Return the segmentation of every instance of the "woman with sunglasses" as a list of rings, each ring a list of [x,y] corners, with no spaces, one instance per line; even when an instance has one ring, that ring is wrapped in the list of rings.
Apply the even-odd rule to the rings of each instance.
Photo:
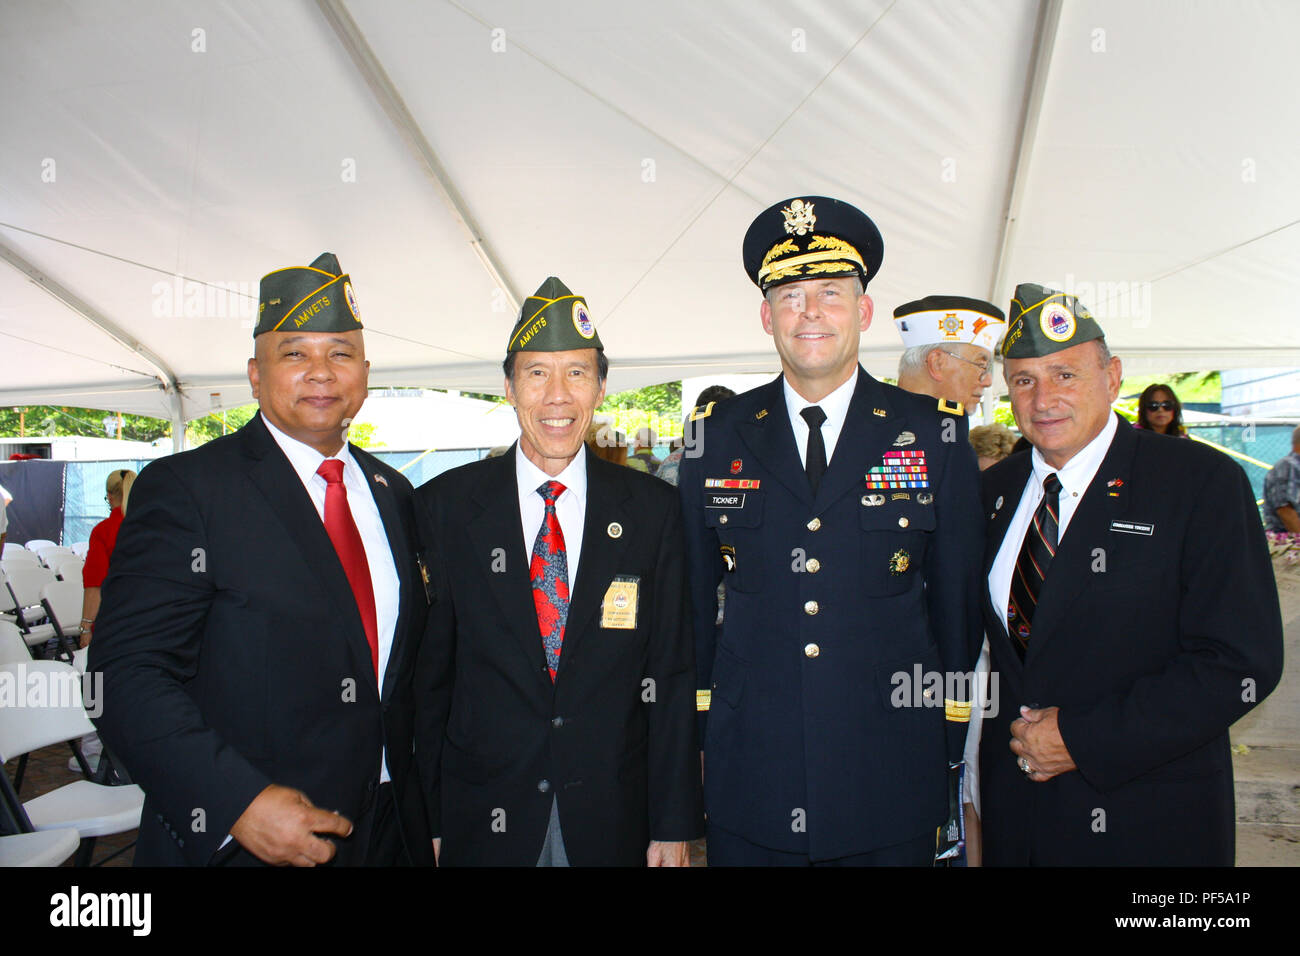
[[[1181,404],[1173,390],[1168,385],[1160,384],[1149,385],[1142,393],[1139,400],[1138,419],[1134,427],[1140,428],[1175,437],[1187,437],[1187,433],[1182,421],[1182,413]]]

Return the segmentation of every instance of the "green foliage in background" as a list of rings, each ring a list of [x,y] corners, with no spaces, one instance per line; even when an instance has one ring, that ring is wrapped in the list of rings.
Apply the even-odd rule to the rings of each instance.
[[[607,396],[605,401],[597,410],[597,416],[612,421],[615,428],[630,437],[641,427],[649,426],[654,429],[661,443],[682,435],[682,401],[681,380],[621,392]]]
[[[187,423],[186,436],[187,447],[195,447],[222,435],[236,431],[252,418],[258,407],[257,403],[251,403],[219,412],[212,413]]]
[[[117,412],[67,406],[28,405],[0,409],[0,437],[19,437],[21,417],[24,421],[23,436],[28,438],[74,436],[105,438],[117,438],[117,430],[115,422],[111,432],[106,429],[104,418],[111,416],[116,418]],[[171,427],[169,421],[143,416],[122,414],[122,436],[124,440],[151,442],[170,435]]]

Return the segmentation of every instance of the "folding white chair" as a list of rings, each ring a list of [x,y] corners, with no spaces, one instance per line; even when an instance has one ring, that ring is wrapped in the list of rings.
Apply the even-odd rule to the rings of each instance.
[[[11,663],[30,661],[32,657],[22,637],[22,633],[16,625],[7,621],[0,621],[0,665]]]
[[[0,552],[0,558],[8,558],[12,553],[23,552],[27,550],[21,545],[11,541],[7,541]]]
[[[58,562],[66,558],[72,558],[76,557],[75,553],[69,548],[58,546],[41,548],[37,553],[38,557],[43,565],[49,568],[53,569]]]
[[[70,659],[79,646],[80,626],[80,617],[83,607],[84,588],[79,578],[75,580],[58,580],[45,584],[41,590],[41,604],[48,622],[53,628],[62,648]]]
[[[84,560],[88,552],[89,545],[88,541],[73,542],[69,547],[76,555]]]
[[[20,548],[11,552],[6,544],[6,550],[4,556],[0,560],[0,567],[40,566],[40,560],[38,554]]]
[[[16,621],[29,647],[40,646],[58,636],[53,626],[43,621],[44,612],[41,606],[41,588],[56,580],[53,571],[39,566],[25,567],[4,567],[6,587],[15,606]]]
[[[28,801],[20,802],[6,775],[0,773],[0,799],[13,827],[22,833],[69,827],[76,829],[82,841],[75,863],[79,866],[90,864],[95,838],[138,828],[144,799],[143,791],[136,785],[108,786],[81,779]],[[58,743],[70,741],[95,731],[81,703],[81,676],[71,665],[58,661],[33,661],[0,666],[0,680],[9,680],[26,689],[25,700],[34,699],[30,691],[34,680],[45,684],[44,705],[0,708],[0,762]]]
[[[58,867],[77,851],[80,840],[80,833],[75,828],[59,828],[0,837],[0,867]]]
[[[33,539],[25,543],[26,549],[33,552],[38,552],[44,547],[57,547],[58,543],[48,539]]]
[[[55,571],[57,577],[62,580],[81,582],[85,561],[76,555],[65,555],[49,566]]]

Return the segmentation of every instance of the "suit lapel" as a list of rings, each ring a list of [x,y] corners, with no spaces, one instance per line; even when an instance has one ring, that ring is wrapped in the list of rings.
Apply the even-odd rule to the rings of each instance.
[[[400,660],[404,649],[408,618],[411,612],[413,592],[411,545],[407,530],[401,519],[397,503],[386,481],[377,481],[379,472],[370,456],[355,446],[350,445],[351,452],[366,480],[382,521],[399,582],[399,605],[388,660],[390,665]],[[387,666],[381,697],[387,698],[394,684],[399,667]]]
[[[492,460],[485,477],[473,496],[470,506],[478,512],[469,520],[468,529],[474,559],[480,563],[487,586],[487,594],[469,596],[469,600],[489,602],[499,608],[506,622],[506,628],[525,656],[539,684],[550,686],[541,636],[538,626],[529,573],[529,552],[524,542],[515,469],[515,445],[508,452]]]
[[[980,579],[981,604],[985,609],[986,620],[995,621],[995,627],[991,629],[990,640],[996,640],[1010,646],[1012,640],[1007,630],[1005,611],[994,606],[989,593],[988,578],[994,562],[1001,548],[1009,526],[1017,510],[1032,468],[1031,452],[1018,456],[1006,469],[1002,478],[992,490],[992,508],[986,533],[983,573]],[[1019,654],[1014,652],[1009,655],[1017,667],[1022,667]]]
[[[259,412],[239,433],[243,441],[245,471],[250,480],[263,496],[282,527],[286,538],[294,542],[309,570],[319,583],[338,613],[352,658],[359,674],[373,673],[369,647],[348,580],[315,506],[298,476],[262,421]],[[369,681],[360,681],[361,687],[374,687]]]
[[[615,465],[602,461],[587,449],[587,494],[580,560],[567,620],[556,682],[562,679],[591,628],[591,621],[601,606],[611,575],[619,566],[636,517],[628,506],[627,487]],[[620,525],[617,538],[610,534],[611,525],[616,522]]]
[[[811,488],[796,445],[783,390],[782,378],[778,377],[775,381],[758,389],[751,403],[753,410],[738,428],[742,438],[764,472],[785,486],[810,509],[813,503]]]
[[[1097,538],[1092,532],[1124,514],[1130,497],[1128,490],[1137,442],[1130,426],[1121,420],[1106,455],[1075,510],[1041,589],[1033,623],[1033,631],[1026,657],[1026,666],[1042,655],[1051,644],[1051,637],[1071,605],[1094,580],[1092,569]],[[1122,484],[1108,488],[1111,480],[1119,480]]]

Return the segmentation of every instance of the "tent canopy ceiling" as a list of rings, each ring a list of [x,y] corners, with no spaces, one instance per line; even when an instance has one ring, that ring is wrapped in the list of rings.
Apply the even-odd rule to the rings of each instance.
[[[895,305],[934,292],[980,296],[1005,305],[1017,281],[1039,281],[1081,295],[1132,372],[1300,363],[1300,331],[1291,314],[1300,296],[1300,128],[1294,120],[1291,44],[1300,30],[1300,6],[1291,2],[984,0],[714,0],[631,4],[462,0],[416,4],[386,0],[13,2],[0,19],[0,259],[0,404],[68,403],[185,419],[250,400],[245,374],[260,275],[332,250],[353,277],[366,329],[372,384],[501,390],[500,361],[518,302],[552,273],[587,297],[612,363],[611,391],[695,375],[775,370],[775,354],[758,321],[759,296],[740,268],[740,239],[753,216],[776,200],[802,194],[836,195],[868,211],[886,238],[862,359],[872,372],[892,374],[901,347],[890,317]]]

